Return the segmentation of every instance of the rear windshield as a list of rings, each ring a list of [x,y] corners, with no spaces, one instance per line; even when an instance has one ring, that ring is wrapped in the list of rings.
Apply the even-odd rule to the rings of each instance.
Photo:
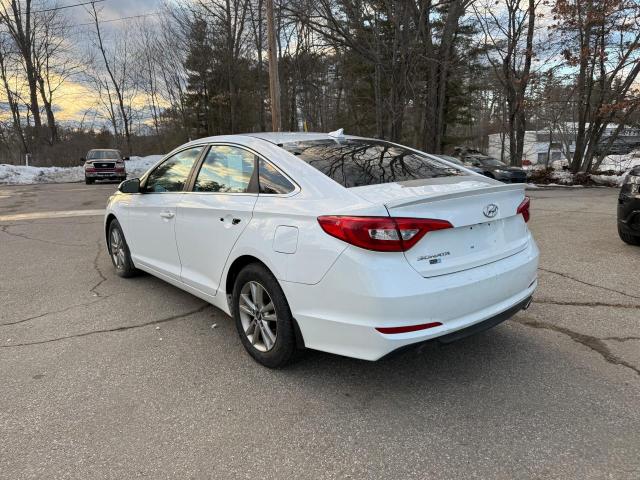
[[[93,150],[88,153],[87,159],[92,160],[118,159],[120,158],[120,154],[118,151],[106,150]]]
[[[465,172],[405,148],[378,140],[352,139],[341,139],[339,140],[323,140],[294,142],[282,144],[282,148],[295,155],[345,187],[355,187],[386,183],[460,175],[465,175]]]

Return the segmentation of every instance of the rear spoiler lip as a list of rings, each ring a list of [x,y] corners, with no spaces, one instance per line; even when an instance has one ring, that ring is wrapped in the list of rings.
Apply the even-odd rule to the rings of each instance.
[[[524,193],[526,184],[503,184],[505,185],[500,185],[477,188],[448,193],[440,195],[426,195],[419,197],[413,197],[391,201],[384,204],[387,209],[390,209],[440,201],[463,197],[478,196],[497,192],[516,191],[520,190]]]

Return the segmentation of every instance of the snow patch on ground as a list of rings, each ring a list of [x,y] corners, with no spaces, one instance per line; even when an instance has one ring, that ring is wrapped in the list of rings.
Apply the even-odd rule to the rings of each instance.
[[[638,165],[640,165],[640,150],[637,150],[626,155],[610,155],[605,158],[600,166],[599,170],[604,171],[612,170],[616,173],[621,174],[626,172]]]
[[[640,165],[640,150],[636,150],[628,154],[622,155],[610,155],[605,158],[598,169],[598,173],[590,174],[586,180],[584,174],[578,177],[567,170],[568,164],[566,160],[556,161],[551,164],[552,170],[546,180],[537,184],[540,186],[552,186],[579,187],[589,180],[597,186],[618,187],[622,185],[626,177],[633,167]],[[543,165],[530,167],[530,172],[533,174],[539,169],[543,168]]]
[[[60,183],[79,182],[84,181],[84,171],[82,166],[70,167],[31,167],[4,164],[0,164],[0,184],[18,185],[27,184],[52,183]],[[152,155],[143,157],[132,156],[130,160],[126,162],[126,169],[128,178],[133,178],[141,176],[143,174],[163,157],[162,155]]]
[[[148,155],[150,156],[141,157],[133,156],[130,160],[126,162],[126,166],[127,174],[128,178],[135,178],[141,176],[161,159],[164,155]]]

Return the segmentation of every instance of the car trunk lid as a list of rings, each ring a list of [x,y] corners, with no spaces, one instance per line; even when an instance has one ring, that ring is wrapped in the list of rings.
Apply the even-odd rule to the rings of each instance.
[[[513,255],[527,247],[529,235],[523,217],[517,214],[517,210],[524,197],[523,185],[503,185],[481,177],[470,176],[466,177],[448,177],[354,188],[350,189],[367,200],[383,202],[391,217],[428,218],[450,221],[454,228],[429,232],[412,248],[405,252],[405,256],[410,265],[424,277],[442,275],[480,266]]]

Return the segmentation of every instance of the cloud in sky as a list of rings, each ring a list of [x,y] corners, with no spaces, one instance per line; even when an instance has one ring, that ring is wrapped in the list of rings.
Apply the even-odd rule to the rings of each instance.
[[[56,120],[62,122],[76,122],[82,120],[86,113],[96,109],[99,103],[93,91],[76,79],[70,78],[63,84],[54,100],[56,112]],[[123,17],[142,15],[160,10],[164,0],[106,0],[96,5],[101,21],[107,21]],[[92,22],[91,17],[84,6],[74,7],[62,11],[72,25],[82,25]],[[73,49],[80,54],[86,50],[86,45],[93,34],[91,26],[87,25],[79,28],[72,37]],[[115,22],[105,23],[103,28],[106,32],[121,29],[133,28],[135,24],[135,19]],[[61,0],[58,5],[62,6],[80,2],[76,0]],[[142,98],[138,97],[134,103],[139,107],[144,107]],[[90,123],[89,118],[84,119]]]
[[[162,5],[162,0],[106,0],[96,5],[97,8],[102,9],[101,16],[105,20],[114,18],[138,15],[158,10]],[[83,6],[74,8],[66,9],[68,15],[74,22],[83,23],[90,21],[91,19]],[[81,3],[74,0],[66,0],[59,5],[65,5],[75,3]]]

